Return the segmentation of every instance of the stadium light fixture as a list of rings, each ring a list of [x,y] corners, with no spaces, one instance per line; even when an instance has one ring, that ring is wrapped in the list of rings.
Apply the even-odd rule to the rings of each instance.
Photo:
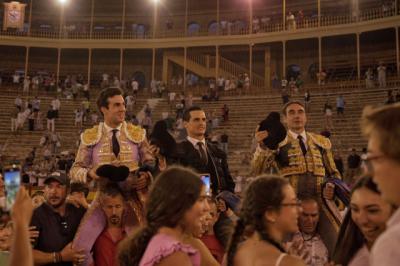
[[[59,3],[63,5],[67,3],[66,2],[69,0],[58,0]]]

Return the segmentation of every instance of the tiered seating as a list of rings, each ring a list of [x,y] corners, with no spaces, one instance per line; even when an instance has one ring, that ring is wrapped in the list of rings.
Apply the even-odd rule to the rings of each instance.
[[[27,124],[27,120],[24,129],[16,134],[12,134],[10,130],[10,116],[12,108],[14,108],[14,100],[17,95],[16,91],[11,88],[3,88],[1,90],[8,93],[1,97],[0,102],[1,109],[0,118],[0,142],[2,145],[6,144],[2,154],[12,156],[22,160],[34,146],[39,146],[39,142],[41,137],[45,131],[28,131]],[[75,153],[76,149],[76,142],[79,137],[80,129],[74,126],[75,116],[73,111],[79,107],[83,98],[78,98],[76,101],[72,100],[61,99],[61,109],[59,114],[60,116],[58,120],[56,120],[56,132],[60,133],[62,147],[61,150],[69,150]],[[40,92],[38,96],[41,101],[41,110],[44,116],[43,123],[45,129],[46,126],[46,120],[45,118],[48,108],[53,97],[48,95],[44,92]],[[140,111],[146,103],[147,99],[140,96],[135,107],[134,113]],[[93,89],[91,92],[91,110],[98,110],[95,101],[98,89]],[[157,120],[161,117],[161,113],[155,112],[154,116]],[[84,124],[84,128],[90,127],[90,118],[89,121]]]
[[[231,170],[238,170],[243,174],[249,174],[250,166],[243,163],[246,154],[252,154],[252,149],[253,137],[255,128],[260,121],[266,117],[269,112],[274,111],[281,111],[282,103],[280,96],[274,96],[265,96],[253,97],[249,96],[240,98],[224,98],[224,100],[219,102],[195,102],[208,111],[217,110],[219,114],[224,103],[228,105],[230,109],[229,121],[221,125],[217,132],[223,132],[225,129],[229,134],[229,161]],[[338,119],[334,114],[334,127],[331,138],[335,152],[340,152],[345,162],[350,148],[356,147],[359,150],[366,146],[366,142],[362,136],[360,130],[359,122],[363,107],[369,104],[378,104],[384,102],[386,95],[386,90],[380,89],[371,90],[359,89],[361,90],[340,91],[328,93],[316,92],[312,97],[311,109],[308,115],[308,130],[319,133],[324,130],[325,120],[322,109],[328,96],[333,106],[335,106],[336,97],[341,93],[346,100],[345,119]],[[291,99],[303,101],[302,94]]]
[[[369,104],[379,104],[384,102],[386,95],[386,89],[367,90],[362,87],[358,88],[356,83],[349,82],[338,88],[339,84],[331,84],[324,87],[315,87],[310,89],[312,96],[311,110],[308,116],[308,130],[315,132],[320,132],[324,130],[325,120],[322,109],[325,102],[328,97],[334,107],[337,95],[342,94],[346,100],[345,119],[341,120],[334,116],[334,127],[331,138],[333,143],[335,152],[340,152],[344,161],[347,157],[349,149],[354,147],[360,150],[367,144],[362,136],[359,127],[359,121],[363,107]],[[245,157],[249,157],[252,153],[253,136],[256,125],[271,111],[280,111],[282,106],[279,92],[272,95],[246,96],[226,96],[217,102],[202,102],[197,97],[194,103],[203,107],[207,112],[216,111],[217,116],[221,114],[221,108],[225,103],[230,107],[229,121],[223,123],[214,131],[221,134],[225,129],[229,136],[229,161],[231,170],[239,170],[241,174],[248,174],[250,169]],[[38,146],[42,131],[29,132],[25,130],[15,135],[10,134],[10,124],[9,113],[12,107],[16,93],[9,93],[0,99],[0,105],[3,112],[0,113],[0,137],[2,145],[6,142],[7,146],[3,154],[16,156],[18,158],[24,158],[33,146]],[[79,136],[79,129],[74,126],[74,116],[73,111],[80,105],[81,99],[76,101],[63,99],[60,114],[60,118],[56,123],[56,131],[61,134],[62,150],[76,151],[76,141]],[[161,120],[162,112],[174,113],[166,99],[160,99],[153,111],[153,121]],[[134,112],[138,112],[147,102],[147,96],[139,95]],[[46,111],[52,98],[51,96],[40,95],[42,110]],[[93,89],[91,107],[95,108],[95,94]],[[293,98],[294,99],[303,101],[302,92]],[[397,81],[389,83],[393,86]]]

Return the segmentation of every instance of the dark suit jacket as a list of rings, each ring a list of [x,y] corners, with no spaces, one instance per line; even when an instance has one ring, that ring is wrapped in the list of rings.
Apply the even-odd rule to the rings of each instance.
[[[221,191],[226,190],[234,192],[235,184],[230,174],[227,162],[227,157],[225,153],[213,144],[206,142],[207,148],[208,164],[206,165],[201,162],[200,155],[190,141],[186,140],[178,144],[173,157],[173,162],[187,167],[191,167],[200,174],[205,173],[209,173],[211,178],[211,187],[214,195],[216,195]]]

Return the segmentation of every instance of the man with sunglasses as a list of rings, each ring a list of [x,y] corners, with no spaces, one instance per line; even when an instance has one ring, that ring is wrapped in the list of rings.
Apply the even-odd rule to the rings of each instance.
[[[40,265],[65,266],[79,265],[84,259],[84,253],[72,248],[71,244],[82,218],[86,211],[83,207],[78,208],[71,204],[66,204],[67,191],[69,186],[67,177],[64,173],[54,172],[44,180],[45,187],[44,191],[45,203],[35,209],[32,217],[31,224],[38,233],[38,237],[34,239],[33,246],[33,251],[34,263]]]
[[[400,245],[400,209],[397,208],[400,206],[400,104],[396,104],[377,108],[365,108],[362,117],[362,131],[368,138],[368,153],[363,159],[366,166],[367,170],[377,185],[383,199],[392,205],[396,210],[387,223],[386,231],[380,235],[374,244],[371,250],[370,265],[375,266],[379,265],[392,266],[399,265],[400,257],[399,247]]]

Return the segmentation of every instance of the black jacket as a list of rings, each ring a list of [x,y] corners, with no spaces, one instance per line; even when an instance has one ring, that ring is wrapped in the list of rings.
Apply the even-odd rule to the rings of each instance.
[[[173,156],[173,162],[180,165],[193,168],[196,171],[201,174],[205,173],[209,173],[211,178],[211,187],[214,195],[216,195],[221,191],[226,190],[234,192],[235,184],[232,178],[228,167],[227,158],[226,154],[215,145],[211,143],[207,142],[206,144],[207,148],[208,164],[206,165],[201,161],[199,152],[195,149],[191,142],[186,140],[178,144]]]

